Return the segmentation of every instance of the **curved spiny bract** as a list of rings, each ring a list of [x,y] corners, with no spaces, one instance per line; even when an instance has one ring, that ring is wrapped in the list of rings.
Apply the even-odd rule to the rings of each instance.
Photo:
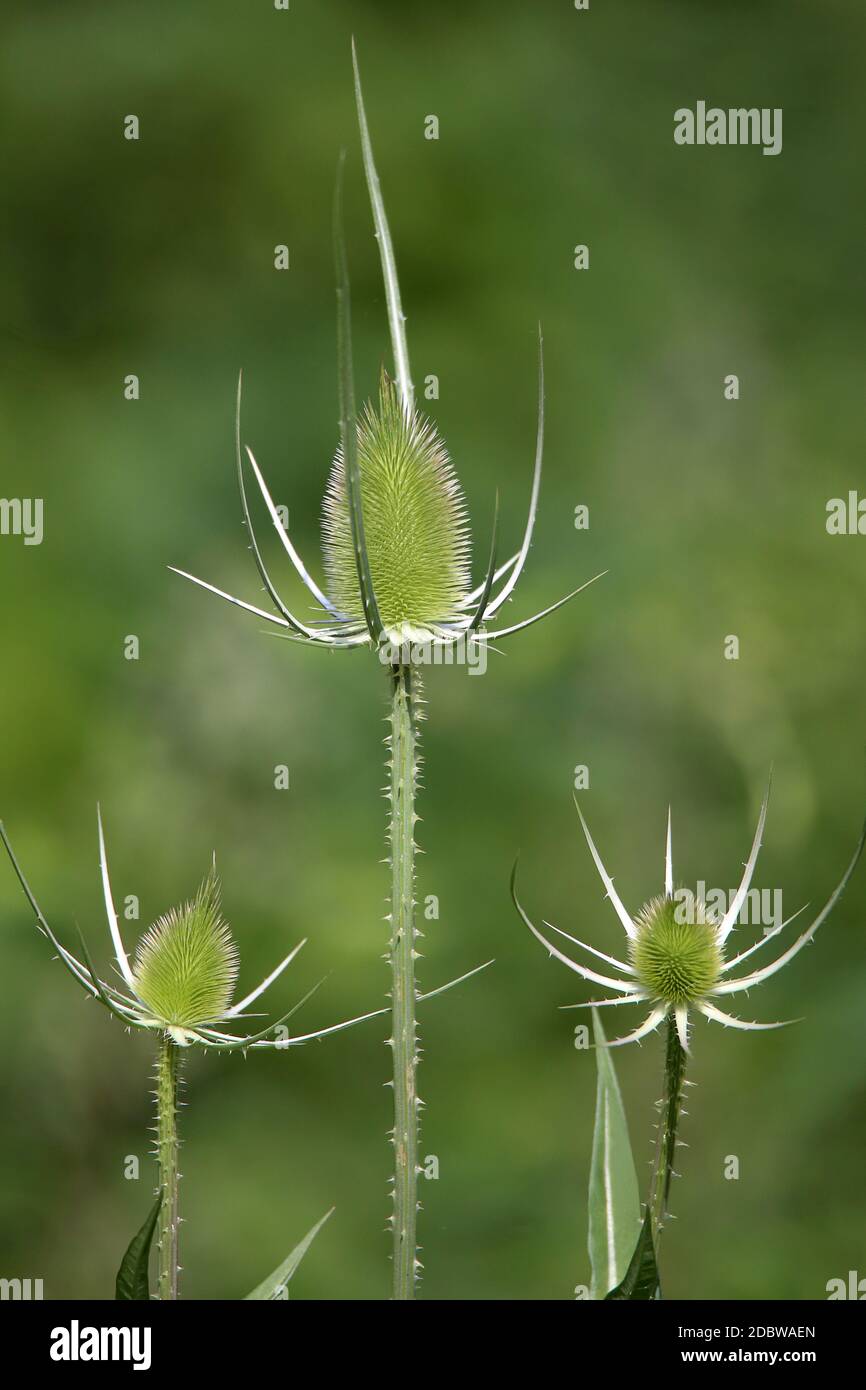
[[[240,970],[238,952],[229,928],[221,916],[219,886],[215,874],[211,873],[202,885],[194,900],[179,908],[172,908],[152,925],[138,944],[133,977],[136,994],[148,1011],[174,1035],[179,1033],[183,1042],[191,1030],[213,1023],[227,1014]]]

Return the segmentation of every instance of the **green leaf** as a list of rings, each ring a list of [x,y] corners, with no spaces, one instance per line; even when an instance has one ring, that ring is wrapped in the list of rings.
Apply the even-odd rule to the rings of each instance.
[[[148,1273],[150,1250],[162,1202],[162,1193],[160,1192],[143,1225],[130,1244],[122,1260],[116,1279],[116,1300],[131,1301],[147,1301],[150,1296]]]
[[[651,1212],[647,1210],[639,1238],[624,1278],[620,1284],[606,1295],[606,1300],[645,1301],[662,1298],[652,1235],[652,1223]]]
[[[246,1297],[245,1301],[255,1300],[276,1301],[280,1299],[301,1261],[318,1233],[335,1209],[331,1208],[312,1228],[286,1259],[259,1285]]]
[[[641,1212],[637,1178],[619,1085],[598,1010],[592,1010],[597,1069],[597,1093],[595,1123],[589,1189],[589,1221],[588,1244],[592,1273],[590,1292],[593,1299],[602,1298],[624,1278],[640,1230]]]

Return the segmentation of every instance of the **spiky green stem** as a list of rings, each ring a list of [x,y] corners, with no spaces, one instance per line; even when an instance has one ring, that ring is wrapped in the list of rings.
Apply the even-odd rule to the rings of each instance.
[[[667,1034],[663,1092],[648,1204],[651,1216],[653,1240],[655,1244],[667,1214],[671,1181],[674,1174],[674,1157],[685,1082],[686,1055],[679,1040],[674,1014],[671,1010],[667,1023]]]
[[[179,1066],[179,1047],[164,1033],[160,1043],[156,1068],[157,1156],[162,1203],[159,1218],[158,1241],[158,1299],[163,1300],[176,1300],[178,1296],[178,1153],[177,1109]]]
[[[393,1145],[395,1154],[393,1232],[393,1299],[412,1300],[415,1292],[418,1149],[417,1045],[415,969],[414,856],[415,795],[417,780],[417,732],[411,668],[402,665],[392,670],[390,813],[390,842],[392,875],[391,906],[392,1032],[394,1111]]]

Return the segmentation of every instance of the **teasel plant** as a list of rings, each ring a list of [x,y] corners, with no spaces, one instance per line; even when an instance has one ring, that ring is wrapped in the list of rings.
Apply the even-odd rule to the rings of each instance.
[[[606,973],[564,951],[530,919],[517,894],[517,862],[511,876],[511,895],[520,919],[551,956],[586,981],[612,992],[599,999],[562,1007],[591,1010],[598,1057],[598,1095],[590,1190],[590,1253],[593,1266],[593,1296],[623,1299],[660,1297],[656,1259],[660,1233],[669,1214],[671,1186],[686,1088],[692,1084],[685,1075],[691,1048],[690,1022],[695,1013],[727,1028],[751,1032],[777,1029],[803,1020],[760,1022],[746,1020],[721,1009],[719,1003],[758,987],[788,965],[813,938],[842,895],[860,859],[866,839],[866,822],[843,876],[814,920],[785,950],[757,969],[745,964],[771,944],[807,907],[765,932],[745,948],[731,952],[730,940],[746,903],[763,838],[772,776],[760,808],[754,839],[737,888],[723,913],[674,884],[670,810],[667,819],[664,861],[664,890],[632,915],[624,905],[603,862],[575,797],[581,827],[594,863],[625,936],[624,958],[596,949],[547,921],[545,929],[619,973]],[[650,1181],[642,1217],[637,1200],[638,1189],[621,1098],[609,1054],[612,1048],[640,1042],[664,1025],[665,1033],[663,1084]],[[636,1028],[608,1042],[598,1009],[639,1005],[648,1012]]]
[[[442,649],[474,651],[520,632],[564,605],[602,575],[595,577],[532,617],[498,627],[495,620],[516,589],[532,545],[540,492],[544,434],[544,379],[541,331],[538,346],[538,407],[535,456],[527,521],[519,549],[503,564],[498,563],[498,494],[494,509],[489,560],[483,580],[472,586],[470,525],[462,487],[437,427],[416,408],[396,263],[366,117],[356,52],[353,45],[354,88],[364,168],[381,262],[394,364],[394,377],[382,371],[376,403],[368,402],[358,418],[355,405],[349,276],[341,213],[342,155],[334,206],[340,437],[324,498],[322,527],[324,588],[312,577],[283,524],[256,458],[240,437],[241,381],[238,385],[235,442],[242,517],[255,565],[273,609],[271,613],[180,569],[175,573],[264,620],[293,643],[330,650],[373,650],[389,673],[390,711],[385,796],[389,804],[390,944],[394,1125],[391,1137],[395,1155],[392,1227],[394,1300],[412,1300],[421,1269],[416,1238],[420,1096],[417,1089],[418,1047],[416,962],[419,931],[415,918],[416,798],[420,785],[421,670]],[[247,469],[255,481],[279,541],[299,580],[324,616],[305,622],[286,605],[267,569],[253,527],[245,480]]]
[[[105,907],[119,985],[99,977],[83,934],[76,925],[81,957],[67,949],[46,920],[0,821],[0,837],[39,928],[78,985],[128,1031],[145,1030],[155,1037],[155,1155],[158,1171],[157,1200],[141,1232],[132,1242],[118,1277],[118,1298],[148,1298],[148,1259],[154,1231],[157,1239],[157,1299],[174,1301],[178,1296],[179,1178],[178,1112],[183,1060],[191,1048],[246,1054],[263,1049],[287,1050],[336,1033],[387,1012],[384,1008],[315,1031],[292,1036],[287,1022],[316,991],[318,984],[280,1018],[248,1033],[237,1031],[251,1015],[249,1010],[293,962],[306,942],[302,939],[260,983],[233,1003],[239,972],[239,953],[230,928],[222,915],[219,881],[214,863],[192,899],[160,916],[141,938],[131,960],[122,939],[109,876],[102,820],[98,811],[99,866]],[[326,1216],[278,1269],[249,1296],[256,1299],[278,1298]]]

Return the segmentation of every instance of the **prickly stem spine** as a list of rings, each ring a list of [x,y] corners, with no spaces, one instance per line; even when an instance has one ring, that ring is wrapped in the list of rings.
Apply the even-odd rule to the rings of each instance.
[[[161,1038],[156,1067],[156,1151],[159,1174],[159,1186],[163,1196],[158,1229],[158,1274],[157,1297],[161,1300],[176,1300],[178,1296],[178,1185],[179,1179],[177,1114],[180,1059],[178,1047],[166,1032]]]
[[[401,665],[392,669],[390,788],[391,908],[392,1030],[394,1121],[393,1299],[412,1300],[415,1292],[418,1147],[417,1053],[414,894],[414,807],[417,782],[417,716],[412,668]]]

